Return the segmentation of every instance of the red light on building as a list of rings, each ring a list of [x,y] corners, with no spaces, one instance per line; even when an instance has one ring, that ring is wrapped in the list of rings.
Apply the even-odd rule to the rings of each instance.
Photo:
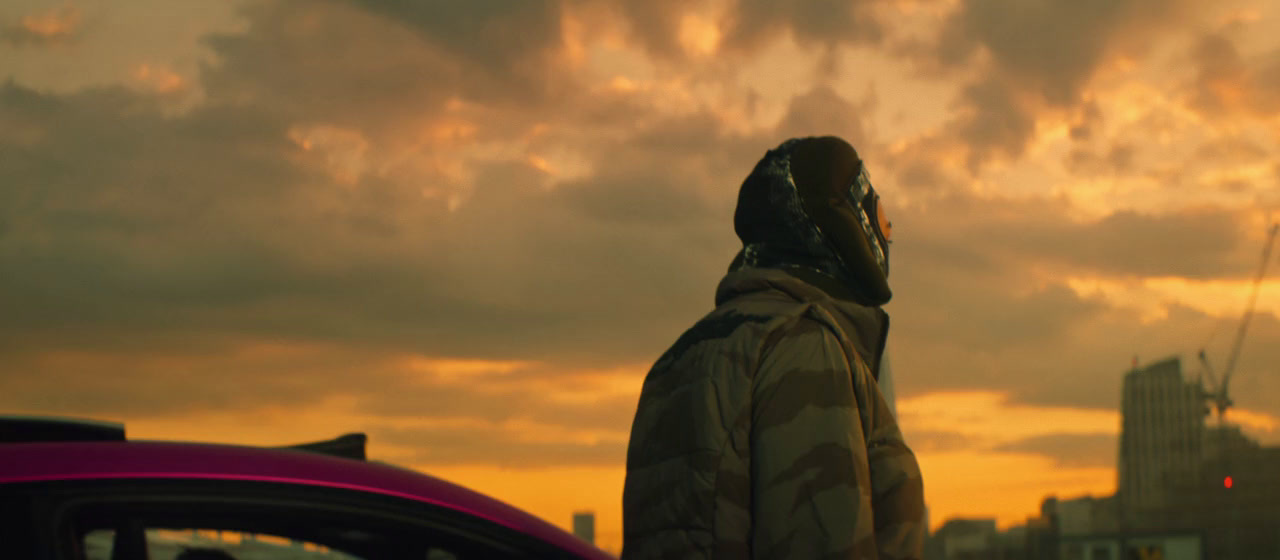
[[[1226,476],[1223,481],[1224,487],[1228,489],[1232,488],[1233,484],[1233,480],[1231,476]]]

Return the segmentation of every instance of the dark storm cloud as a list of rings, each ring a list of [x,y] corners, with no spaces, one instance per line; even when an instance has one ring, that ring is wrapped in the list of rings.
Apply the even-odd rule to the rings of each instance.
[[[967,57],[955,53],[970,54],[980,49],[989,54],[996,68],[1010,76],[1019,87],[1037,93],[1053,105],[1073,105],[1078,101],[1081,90],[1110,52],[1124,41],[1133,41],[1186,16],[1189,3],[1184,1],[1142,0],[1072,2],[1052,0],[1025,1],[1013,0],[965,0],[948,18],[939,37],[935,57],[961,65],[969,62]]]
[[[720,130],[715,119],[678,117],[640,126],[625,140],[601,143],[586,152],[594,163],[592,178],[543,189],[547,175],[518,161],[480,164],[471,198],[452,214],[403,185],[370,178],[349,189],[304,163],[279,119],[246,107],[212,105],[167,119],[143,95],[105,89],[62,98],[9,85],[1,97],[3,118],[37,132],[5,145],[27,155],[0,163],[7,200],[0,254],[6,269],[24,272],[4,277],[6,362],[26,364],[23,385],[5,393],[38,402],[90,402],[96,393],[56,397],[70,379],[45,374],[50,352],[161,351],[184,357],[176,348],[198,347],[195,359],[233,350],[246,339],[299,340],[368,350],[584,364],[644,363],[656,356],[692,321],[710,309],[712,292],[736,246],[729,220],[737,185],[776,137],[736,137]],[[894,214],[902,236],[895,246],[895,345],[922,349],[900,363],[904,387],[1014,387],[1020,396],[1075,394],[1070,366],[1041,364],[1032,358],[1100,322],[1119,333],[1134,327],[1133,317],[1107,324],[1106,306],[1054,284],[1040,285],[1020,267],[1033,263],[1119,274],[1213,274],[1234,239],[1228,214],[1157,216],[1115,215],[1091,225],[1066,220],[1056,203],[1025,204],[962,198]],[[170,402],[129,398],[131,388],[154,378],[159,388],[217,372],[229,387],[251,384],[268,370],[248,357],[178,376],[145,362],[87,360],[75,371],[101,379],[129,380],[109,402],[129,410],[173,411]],[[294,377],[324,388],[290,393],[300,399],[320,399],[326,391],[352,391],[345,369],[317,370],[301,359]],[[1132,351],[1098,344],[1083,362],[1108,376]],[[413,394],[396,377],[353,366],[360,379],[391,394]],[[188,409],[229,407],[233,390],[192,396]],[[797,97],[787,123],[811,104],[841,103],[840,98],[820,91]],[[1076,403],[1102,402],[1082,389]]]
[[[1186,87],[1191,107],[1209,117],[1222,117],[1241,113],[1268,116],[1280,111],[1280,49],[1251,56],[1242,55],[1233,36],[1240,31],[1238,22],[1220,30],[1200,36],[1191,48],[1188,57],[1196,71],[1194,78]]]
[[[1058,466],[1066,468],[1085,468],[1089,467],[1110,468],[1115,466],[1118,446],[1118,437],[1114,434],[1084,434],[1062,433],[1035,436],[999,446],[994,450],[1004,452],[1027,453],[1045,456],[1053,459]]]
[[[559,6],[542,1],[496,6],[489,3],[449,3],[445,6],[407,3],[284,0],[276,2],[257,2],[244,9],[249,31],[213,35],[204,40],[217,56],[215,62],[204,65],[200,80],[211,98],[252,105],[292,121],[354,127],[373,134],[375,143],[389,132],[411,133],[413,127],[440,113],[447,101],[458,100],[525,109],[547,103],[576,86],[554,57],[560,46]],[[507,134],[519,129],[519,123],[513,122]]]
[[[948,452],[980,449],[982,445],[981,439],[966,435],[958,432],[904,429],[903,436],[913,451],[927,453],[943,453]]]
[[[1090,99],[1086,101],[1080,106],[1069,130],[1069,135],[1072,140],[1078,142],[1082,142],[1090,140],[1095,135],[1095,129],[1102,124],[1102,114],[1100,108],[1095,100]]]
[[[107,342],[144,345],[179,324],[194,333],[300,337],[469,355],[543,357],[567,352],[592,360],[647,358],[661,350],[668,332],[709,305],[714,282],[732,254],[730,229],[706,227],[707,204],[694,192],[726,168],[744,174],[760,145],[742,163],[745,141],[724,138],[711,118],[666,119],[602,154],[594,180],[545,192],[546,176],[519,161],[476,165],[477,185],[468,203],[454,214],[417,195],[420,185],[367,176],[351,188],[336,185],[287,138],[296,118],[370,127],[393,126],[422,103],[442,100],[454,83],[434,70],[458,65],[420,39],[436,29],[405,14],[412,26],[361,13],[345,3],[259,4],[250,12],[247,32],[210,39],[218,60],[202,74],[210,101],[187,115],[163,118],[151,98],[126,91],[91,91],[72,97],[44,96],[12,84],[6,91],[4,116],[33,130],[40,144],[18,146],[32,157],[8,159],[6,196],[16,197],[4,218],[7,264],[25,273],[10,279],[14,309],[5,326],[24,340],[98,347]],[[481,122],[481,135],[502,136],[504,122]],[[481,10],[461,18],[471,23],[489,17]],[[454,50],[467,42],[445,32]],[[677,215],[688,223],[682,228],[665,222]]]
[[[729,47],[753,50],[789,31],[797,42],[803,45],[812,44],[830,45],[841,44],[868,45],[878,44],[884,37],[884,24],[874,9],[877,2],[864,0],[846,1],[820,0],[804,0],[792,2],[774,2],[767,0],[739,0],[731,6],[725,42]]]
[[[1190,55],[1197,69],[1195,84],[1196,88],[1192,102],[1193,106],[1207,113],[1221,113],[1228,109],[1223,98],[1224,89],[1241,87],[1247,78],[1245,65],[1233,42],[1227,36],[1220,34],[1210,34],[1200,38],[1194,46]]]
[[[599,182],[544,191],[542,173],[518,163],[480,165],[472,199],[454,214],[415,194],[416,188],[370,180],[348,189],[298,162],[301,151],[286,140],[285,124],[248,109],[210,106],[171,120],[164,118],[140,96],[124,91],[87,92],[71,98],[42,95],[11,84],[0,99],[4,118],[38,130],[39,144],[10,146],[25,156],[0,163],[6,201],[0,250],[5,269],[23,273],[4,277],[7,314],[0,321],[12,350],[43,345],[92,348],[121,344],[139,349],[180,329],[202,338],[274,336],[385,346],[456,355],[539,357],[574,355],[589,361],[648,359],[660,352],[678,326],[708,309],[715,281],[733,254],[731,229],[708,225],[703,200],[690,194],[711,170],[699,166],[733,157],[722,151],[715,157],[682,156],[640,135],[617,172],[601,172]],[[612,196],[650,206],[653,216],[626,214]],[[682,182],[681,168],[697,176]],[[679,214],[687,225],[666,223]]]
[[[53,96],[11,82],[0,91],[0,153],[0,196],[0,271],[0,322],[0,364],[0,405],[91,415],[173,416],[201,411],[318,403],[334,395],[353,396],[360,413],[457,421],[474,428],[403,428],[385,437],[425,449],[421,462],[543,463],[561,455],[584,464],[619,464],[623,447],[616,442],[526,441],[501,422],[625,431],[635,397],[608,396],[587,404],[567,404],[539,392],[580,366],[648,363],[712,305],[713,290],[737,247],[730,222],[738,185],[764,151],[790,135],[835,133],[876,150],[863,118],[873,108],[821,86],[794,96],[776,129],[736,135],[709,111],[664,115],[650,93],[588,95],[557,73],[554,6],[529,3],[531,30],[489,3],[431,10],[402,3],[284,2],[251,9],[246,31],[208,40],[216,59],[198,77],[208,101],[185,114],[168,115],[156,98],[119,88]],[[1239,216],[1221,210],[1157,215],[1115,213],[1089,224],[1068,220],[1063,200],[1004,201],[964,195],[959,179],[927,150],[884,164],[885,174],[940,193],[929,206],[895,212],[893,346],[901,396],[949,387],[1007,390],[1022,401],[1115,409],[1120,376],[1133,353],[1154,357],[1202,340],[1208,315],[1174,307],[1166,319],[1149,324],[1097,297],[1079,295],[1037,269],[1128,277],[1181,274],[1199,278],[1240,278],[1254,267],[1256,251],[1240,243]],[[427,146],[420,155],[443,158],[475,176],[462,182],[434,169],[400,176],[371,170],[346,183],[333,179],[321,155],[289,138],[299,124],[326,123],[355,130],[377,149],[419,136],[456,98],[467,100],[475,136]],[[959,107],[973,109],[957,129],[981,141],[983,154],[1016,154],[1033,119],[1008,81],[990,81],[968,89]],[[408,374],[386,356],[419,355],[543,361],[547,366],[469,385]],[[588,170],[570,179],[538,170],[517,153],[465,161],[447,159],[477,144],[525,138],[540,120],[552,126],[527,142],[529,155],[571,148]],[[1240,394],[1276,394],[1266,365],[1280,362],[1266,342],[1280,339],[1273,317],[1260,315],[1241,363]],[[821,44],[838,33],[801,17],[817,3],[780,15],[785,24],[747,24],[735,39],[751,45],[789,26]],[[419,192],[435,188],[467,195],[455,211]],[[779,9],[752,3],[742,23]],[[656,14],[645,34],[674,19]],[[287,350],[252,352],[264,340]],[[925,437],[940,449],[961,442]]]
[[[1151,214],[1120,210],[1094,220],[1074,220],[1063,211],[1064,201],[1038,199],[1022,200],[955,194],[921,207],[908,208],[894,214],[895,224],[901,219],[901,236],[922,235],[913,246],[928,250],[928,257],[949,261],[946,253],[965,255],[980,251],[988,262],[999,261],[1001,266],[1024,269],[1033,264],[1053,266],[1064,270],[1121,276],[1179,276],[1201,279],[1225,278],[1242,279],[1251,276],[1259,248],[1246,244],[1245,212],[1214,208],[1195,209],[1165,214]],[[967,256],[962,262],[981,263]]]
[[[399,0],[347,0],[371,12],[381,14],[391,20],[412,28],[429,41],[440,45],[456,56],[467,60],[489,72],[520,74],[520,65],[559,47],[561,39],[561,2],[550,0],[532,0],[515,3],[498,0],[475,0],[461,3],[441,0],[422,2]]]
[[[1066,167],[1074,174],[1078,176],[1123,176],[1128,174],[1133,170],[1134,146],[1119,141],[1104,152],[1100,153],[1084,148],[1073,148],[1066,157]]]
[[[614,7],[619,11],[627,26],[631,36],[651,53],[663,58],[678,58],[681,53],[679,35],[682,17],[691,4],[681,0],[632,0],[619,3]]]
[[[727,4],[718,24],[723,33],[720,45],[724,52],[749,56],[788,35],[802,46],[830,48],[839,45],[876,45],[885,39],[885,25],[874,1],[860,0],[846,2],[826,0],[803,0],[781,3],[764,0],[735,0]],[[683,57],[680,35],[685,15],[699,11],[689,3],[676,0],[629,0],[611,6],[628,30],[631,37],[652,54],[663,59],[679,59]]]
[[[1241,214],[1223,210],[1203,210],[1167,215],[1151,215],[1128,211],[1119,211],[1093,223],[1077,224],[1069,223],[1045,224],[1040,228],[1031,227],[1010,240],[1029,261],[1039,254],[1107,274],[1150,276],[1180,276],[1192,278],[1244,278],[1252,267],[1245,256],[1250,252],[1243,247],[1244,233],[1240,228]]]
[[[1072,139],[1086,139],[1098,123],[1096,108],[1089,114],[1090,101],[1084,94],[1091,79],[1104,64],[1119,54],[1143,54],[1151,38],[1181,22],[1191,20],[1194,3],[1143,0],[1071,2],[1050,0],[1027,2],[1015,0],[964,0],[943,20],[933,41],[913,39],[897,49],[926,74],[963,77],[968,82],[953,102],[954,117],[934,141],[941,146],[964,151],[967,165],[972,175],[992,159],[1020,159],[1043,117],[1086,109],[1084,117],[1071,130]]]
[[[1220,210],[1187,212],[1161,216],[1119,212],[1093,222],[1075,222],[1064,215],[1061,207],[1048,201],[1017,202],[961,196],[924,207],[895,209],[894,275],[891,280],[895,295],[889,308],[894,317],[894,348],[912,348],[893,357],[901,396],[924,390],[1003,388],[1018,402],[1111,409],[1118,407],[1120,379],[1134,354],[1146,362],[1171,354],[1193,355],[1219,320],[1188,307],[1165,302],[1165,317],[1143,319],[1138,309],[1069,288],[1065,279],[1071,275],[1130,278],[1139,285],[1146,276],[1179,276],[1204,279],[1227,278],[1243,282],[1256,269],[1259,247],[1237,227],[1244,215]],[[1270,332],[1254,331],[1258,341],[1276,340]],[[1256,351],[1278,359],[1280,355],[1266,347]],[[1273,406],[1260,402],[1252,404],[1272,411]]]
[[[772,132],[755,137],[734,136],[708,113],[648,118],[626,137],[585,142],[560,128],[530,145],[535,151],[578,140],[595,172],[545,189],[549,176],[518,159],[475,163],[475,185],[463,205],[453,212],[417,193],[420,186],[370,174],[341,186],[289,136],[298,113],[275,113],[277,98],[241,98],[225,89],[211,88],[209,101],[184,114],[165,116],[156,98],[124,89],[87,90],[74,95],[42,94],[10,82],[0,96],[0,119],[23,134],[0,135],[6,149],[23,156],[0,161],[1,198],[0,265],[21,273],[3,276],[0,356],[19,373],[7,379],[4,392],[17,406],[90,414],[167,415],[286,402],[313,403],[333,394],[359,395],[371,413],[499,416],[518,413],[544,422],[624,427],[634,404],[607,399],[587,407],[562,406],[515,389],[477,394],[447,385],[420,386],[378,361],[384,353],[547,360],[562,366],[648,362],[711,306],[713,291],[737,245],[730,226],[735,189],[759,156],[778,141]],[[245,67],[250,37],[213,42],[231,50],[208,75],[255,82],[268,67]],[[316,346],[318,355],[266,360],[238,350],[263,340]],[[845,101],[831,91],[821,90],[796,98],[786,124]],[[263,15],[273,25],[249,28],[249,37],[282,29],[287,22]],[[318,99],[329,86],[342,97],[343,84],[319,82]],[[374,103],[367,110],[390,117],[391,110]],[[459,412],[457,403],[494,404]],[[79,375],[95,380],[68,389]],[[405,102],[392,87],[389,104]],[[183,391],[205,380],[211,389]]]
[[[951,134],[968,149],[967,166],[971,173],[976,174],[981,165],[995,154],[1000,154],[1009,159],[1018,159],[1035,131],[1036,121],[1035,109],[1028,107],[1026,102],[1019,97],[1018,87],[997,76],[990,76],[964,88],[954,106],[959,116],[952,124]]]

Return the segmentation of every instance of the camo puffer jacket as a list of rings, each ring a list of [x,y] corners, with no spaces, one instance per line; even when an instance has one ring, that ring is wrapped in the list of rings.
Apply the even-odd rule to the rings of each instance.
[[[631,433],[623,500],[624,532],[623,559],[918,559],[923,555],[924,517],[921,472],[871,374],[882,347],[888,318],[880,310],[829,297],[825,292],[781,270],[747,267],[729,273],[717,287],[716,309],[683,334],[651,369],[644,383]]]

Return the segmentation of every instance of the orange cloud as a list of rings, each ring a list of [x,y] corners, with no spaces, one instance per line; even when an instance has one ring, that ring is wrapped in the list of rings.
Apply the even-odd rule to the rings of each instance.
[[[369,168],[369,142],[362,131],[325,124],[294,125],[288,132],[289,139],[306,152],[313,152],[321,158],[322,165],[338,183],[346,185],[355,185]]]
[[[1247,434],[1260,440],[1264,444],[1274,444],[1280,435],[1280,418],[1264,412],[1234,407],[1227,411],[1226,418],[1229,422],[1240,425]]]
[[[168,68],[162,66],[143,63],[135,66],[132,72],[132,77],[146,89],[162,94],[166,94],[178,92],[185,90],[188,84],[182,76]]]
[[[1139,279],[1125,279],[1096,276],[1070,276],[1065,279],[1066,284],[1081,297],[1101,297],[1115,307],[1136,311],[1145,323],[1166,319],[1169,306],[1175,304],[1198,310],[1208,315],[1223,318],[1238,318],[1252,289],[1252,280],[1200,280],[1178,277],[1159,277]],[[1262,281],[1255,311],[1280,315],[1280,280],[1270,279]]]
[[[494,375],[506,375],[516,371],[530,367],[534,363],[528,361],[437,358],[415,356],[404,359],[404,365],[410,370],[416,372],[427,373],[438,379],[451,381],[472,380]]]
[[[678,37],[681,44],[687,53],[703,57],[714,55],[718,48],[723,34],[715,21],[695,13],[690,12],[684,14],[681,20]]]
[[[66,6],[41,14],[24,16],[19,23],[12,26],[0,33],[0,38],[13,45],[23,45],[27,44],[40,45],[57,44],[73,37],[80,30],[81,12],[78,8],[71,6]]]

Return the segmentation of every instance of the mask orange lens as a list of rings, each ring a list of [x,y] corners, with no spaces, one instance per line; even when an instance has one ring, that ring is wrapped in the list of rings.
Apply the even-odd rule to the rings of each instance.
[[[877,217],[880,229],[884,237],[886,242],[891,241],[892,237],[891,234],[891,224],[884,209],[884,204],[877,204]]]

